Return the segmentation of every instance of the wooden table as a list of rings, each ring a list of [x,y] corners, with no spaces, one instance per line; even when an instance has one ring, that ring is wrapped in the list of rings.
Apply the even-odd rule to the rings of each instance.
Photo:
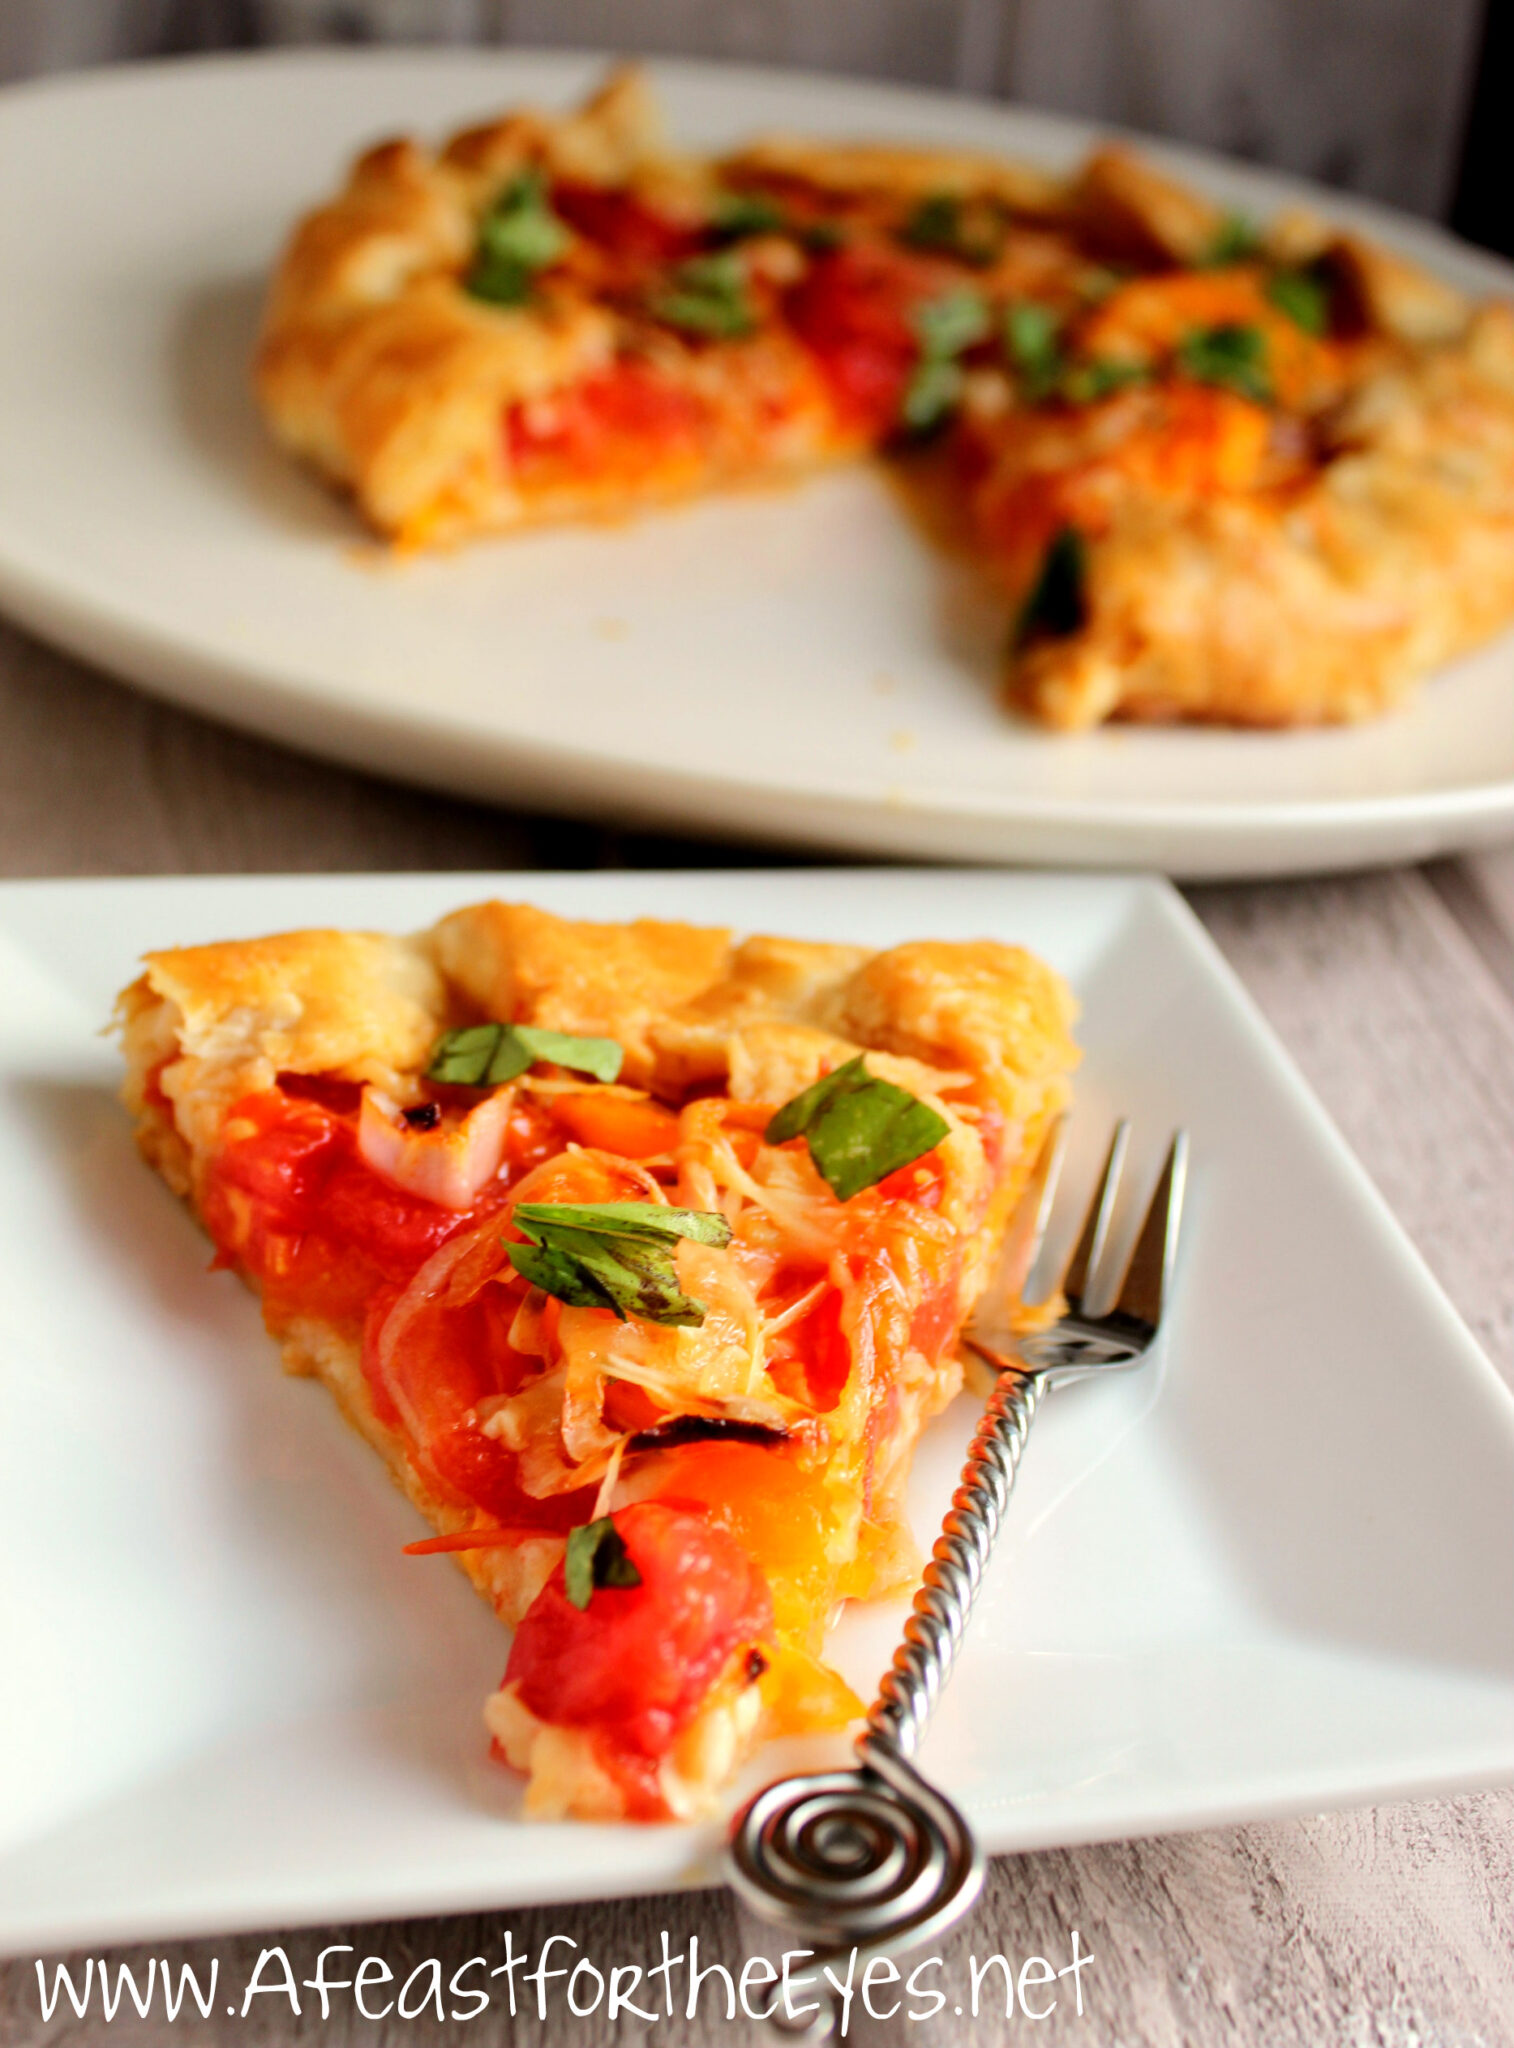
[[[1082,1973],[1084,2018],[1064,1999],[1033,2035],[1038,2041],[1169,2048],[1337,2043],[1491,2048],[1514,2039],[1514,1790],[1464,1798],[998,1860],[971,1936],[975,1951],[1066,1958],[1073,1927],[1096,1961]],[[1194,904],[1501,1371],[1514,1371],[1514,850],[1423,868],[1332,880],[1194,889]],[[765,855],[496,812],[395,788],[307,761],[152,704],[0,625],[0,874],[21,875],[748,864]],[[741,1953],[729,1898],[704,1893],[509,1916],[517,1945],[537,1949],[547,1932],[568,1934],[600,1960],[656,1957],[661,1929],[678,1952],[696,1932],[706,1959]],[[498,1942],[499,1922],[475,1917],[183,1944],[180,1952],[243,1984],[261,1948],[282,1940],[301,1979],[326,1941],[355,1940],[403,1975],[414,1959],[438,1956],[446,1969]],[[310,1998],[298,2023],[284,1999],[258,1999],[248,2019],[181,2017],[171,2036],[200,2042],[502,2040],[503,2015],[444,2030],[424,2020],[363,2025],[338,2001],[328,2028]],[[40,2018],[33,1963],[0,1968],[0,2043],[160,2040],[161,2020]],[[672,2043],[761,2041],[764,2029],[705,2017],[665,2020],[646,2034]],[[555,2044],[604,2041],[600,2022],[520,2019],[508,2039]],[[975,2040],[1027,2036],[1028,2022],[980,2019]],[[898,2021],[889,2039],[966,2038]]]

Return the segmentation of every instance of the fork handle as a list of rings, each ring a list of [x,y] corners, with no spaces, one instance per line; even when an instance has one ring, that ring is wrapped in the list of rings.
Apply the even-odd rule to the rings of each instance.
[[[1018,1465],[1043,1392],[1043,1378],[1007,1364],[1001,1368],[971,1444],[961,1476],[890,1669],[883,1680],[857,1747],[863,1762],[876,1744],[907,1758],[914,1756],[929,1718],[951,1672],[1016,1480]]]
[[[802,1933],[819,1953],[903,1951],[944,1934],[971,1908],[983,1883],[984,1861],[965,1819],[909,1762],[954,1663],[1010,1494],[1045,1381],[1006,1362],[1001,1366],[898,1649],[856,1745],[859,1769],[788,1776],[764,1788],[737,1818],[728,1855],[728,1874],[742,1904],[761,1922]],[[834,2009],[824,2003],[806,2026],[782,2025],[791,2039],[827,2040],[837,2025]]]

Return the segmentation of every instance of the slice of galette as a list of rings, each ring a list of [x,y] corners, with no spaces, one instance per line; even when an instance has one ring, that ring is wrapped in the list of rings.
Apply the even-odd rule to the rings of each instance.
[[[993,942],[914,942],[879,952],[666,923],[578,924],[523,905],[492,902],[461,910],[411,938],[322,930],[158,952],[120,1000],[129,1103],[143,1154],[193,1209],[226,1266],[255,1288],[289,1371],[319,1376],[438,1535],[414,1548],[449,1551],[515,1634],[503,1682],[484,1710],[498,1752],[529,1777],[530,1812],[653,1819],[699,1812],[763,1734],[839,1726],[858,1701],[821,1659],[825,1635],[843,1601],[900,1591],[919,1567],[902,1508],[910,1458],[923,1425],[959,1388],[958,1333],[989,1277],[1005,1220],[1070,1084],[1072,999],[1058,975],[1023,950]]]

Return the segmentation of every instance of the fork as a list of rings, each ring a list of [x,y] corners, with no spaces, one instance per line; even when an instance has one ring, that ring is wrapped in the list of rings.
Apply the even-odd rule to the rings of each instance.
[[[963,1815],[913,1767],[926,1724],[953,1667],[1013,1487],[1026,1440],[1044,1393],[1083,1378],[1129,1368],[1144,1359],[1158,1332],[1176,1255],[1187,1163],[1186,1133],[1176,1133],[1122,1277],[1111,1285],[1101,1274],[1129,1144],[1130,1124],[1122,1119],[1115,1129],[1098,1188],[1060,1283],[1066,1309],[1051,1328],[1014,1340],[1012,1358],[968,1328],[961,1341],[997,1375],[903,1636],[856,1745],[858,1767],[790,1776],[763,1789],[736,1818],[727,1855],[727,1875],[742,1904],[761,1920],[808,1937],[818,1960],[852,1951],[896,1955],[940,1936],[969,1912],[984,1882],[984,1858]],[[1030,1274],[1045,1238],[1066,1147],[1065,1120],[1050,1135],[1009,1228],[1002,1267],[1014,1284]],[[789,2038],[825,2039],[835,2024],[834,2009],[824,2002],[806,2027],[777,2017]]]

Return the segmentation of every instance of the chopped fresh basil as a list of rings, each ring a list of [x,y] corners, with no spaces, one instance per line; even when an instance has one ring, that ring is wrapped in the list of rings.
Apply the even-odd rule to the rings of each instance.
[[[505,1247],[517,1273],[567,1305],[607,1309],[622,1319],[629,1315],[668,1325],[695,1327],[704,1322],[705,1304],[680,1292],[673,1256],[677,1241],[684,1238],[719,1247],[730,1242],[730,1225],[719,1213],[684,1210],[655,1203],[631,1202],[581,1205],[550,1203],[517,1205],[511,1216],[529,1243]]]
[[[988,307],[978,294],[960,289],[916,306],[912,318],[920,346],[920,359],[903,394],[900,410],[900,424],[912,434],[924,436],[943,425],[960,400],[965,381],[957,358],[991,332],[991,318]]]
[[[710,226],[722,239],[735,240],[754,235],[784,231],[788,224],[785,214],[776,202],[766,195],[753,192],[721,192],[715,199]]]
[[[1261,244],[1260,233],[1255,223],[1241,213],[1231,213],[1224,218],[1200,261],[1202,267],[1219,268],[1245,261],[1259,254]]]
[[[1327,285],[1320,277],[1306,270],[1280,270],[1272,274],[1265,286],[1266,299],[1310,336],[1321,337],[1327,332],[1329,324],[1330,299]]]
[[[953,193],[938,193],[923,198],[902,229],[902,240],[916,247],[943,253],[977,267],[986,266],[998,256],[1003,244],[1003,225],[994,213],[981,202],[972,205]]]
[[[501,305],[521,305],[528,300],[534,275],[559,259],[572,241],[571,232],[552,210],[539,173],[524,172],[505,187],[482,218],[474,261],[465,282],[470,295]]]
[[[868,1073],[861,1055],[825,1076],[779,1109],[766,1127],[765,1138],[775,1144],[804,1136],[816,1167],[838,1198],[844,1202],[931,1150],[951,1129],[945,1118],[902,1088]]]
[[[984,339],[990,331],[991,321],[988,307],[978,294],[967,290],[958,290],[920,304],[914,310],[913,323],[924,357],[943,361],[958,356]]]
[[[924,438],[941,428],[955,412],[965,385],[964,372],[955,361],[923,360],[911,375],[900,404],[900,425],[911,435]]]
[[[1258,327],[1240,324],[1226,324],[1190,332],[1180,343],[1176,358],[1181,369],[1195,381],[1227,388],[1258,403],[1268,403],[1273,395],[1267,369],[1266,337]]]
[[[814,254],[824,254],[842,247],[846,240],[846,232],[839,223],[821,220],[808,223],[800,232],[800,238],[806,250]]]
[[[587,1608],[596,1588],[633,1588],[644,1583],[610,1515],[597,1520],[574,1528],[568,1535],[564,1560],[565,1593],[570,1602],[581,1611]]]
[[[1066,366],[1057,382],[1057,394],[1070,404],[1079,405],[1094,403],[1133,384],[1147,380],[1152,373],[1148,365],[1112,358],[1096,358]]]
[[[900,406],[900,423],[912,435],[925,436],[944,425],[960,401],[965,381],[961,366],[954,361],[926,359],[918,365],[907,384]]]
[[[609,1083],[617,1079],[623,1060],[623,1048],[613,1040],[575,1036],[528,1025],[490,1023],[447,1032],[434,1045],[426,1072],[428,1079],[468,1086],[498,1086],[512,1080],[538,1061],[550,1062]]]
[[[1067,525],[1059,530],[1047,547],[1038,575],[1021,609],[1012,642],[1017,651],[1040,638],[1065,638],[1085,625],[1087,614],[1086,579],[1086,545],[1078,529]]]
[[[1080,271],[1074,280],[1075,289],[1085,304],[1092,306],[1103,303],[1125,282],[1129,273],[1116,265],[1092,264]]]
[[[739,251],[732,249],[689,259],[674,271],[669,288],[653,297],[650,310],[665,324],[699,336],[726,339],[742,337],[753,332],[758,322],[749,295],[745,268]]]
[[[1003,347],[1005,355],[1015,372],[1026,397],[1034,403],[1049,395],[1056,386],[1062,366],[1059,319],[1050,308],[1031,300],[1012,302],[1005,310],[1003,324]]]
[[[671,1242],[686,1239],[722,1248],[731,1241],[731,1226],[721,1213],[682,1209],[659,1203],[630,1201],[617,1203],[580,1204],[548,1203],[518,1205],[512,1214],[524,1230],[527,1224],[549,1228],[560,1225],[608,1236],[633,1236],[655,1242]]]

